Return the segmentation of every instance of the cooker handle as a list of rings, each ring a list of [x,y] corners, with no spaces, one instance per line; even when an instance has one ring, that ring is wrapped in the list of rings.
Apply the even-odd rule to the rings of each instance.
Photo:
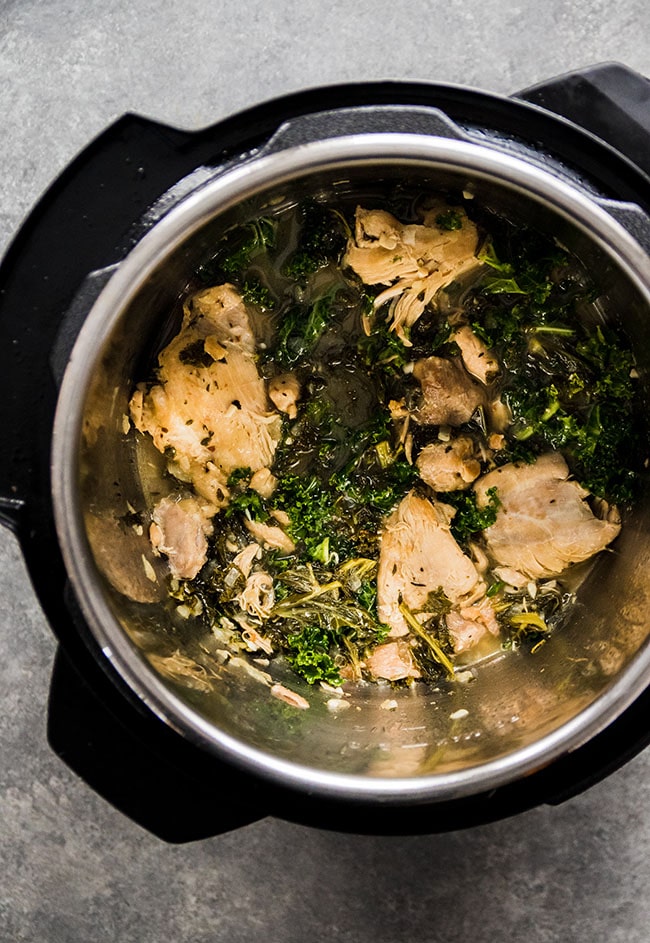
[[[595,202],[626,229],[627,231],[646,252],[650,254],[650,217],[639,205],[630,202],[599,198],[595,198]]]
[[[440,109],[428,107],[399,105],[384,105],[380,106],[358,106],[299,115],[284,122],[257,154],[264,156],[290,148],[321,140],[370,133],[393,133],[425,135],[458,140],[471,141],[470,137]]]
[[[92,305],[118,265],[112,265],[91,273],[85,279],[63,317],[49,352],[45,352],[43,356],[48,356],[51,378],[57,391],[60,386],[66,366],[79,331]],[[19,433],[15,432],[16,444],[11,447],[5,455],[5,460],[0,466],[0,524],[19,536],[23,526],[27,502],[24,496],[24,467],[25,457],[21,450]],[[14,424],[20,413],[16,412],[13,417]]]
[[[101,269],[90,273],[86,276],[74,297],[70,305],[63,316],[49,355],[49,366],[57,387],[60,388],[64,373],[79,332],[90,310],[110,278],[120,265],[116,263]]]
[[[518,92],[513,96],[544,108],[570,120],[596,135],[618,151],[623,153],[647,174],[650,175],[650,80],[620,63],[607,62],[556,77]]]

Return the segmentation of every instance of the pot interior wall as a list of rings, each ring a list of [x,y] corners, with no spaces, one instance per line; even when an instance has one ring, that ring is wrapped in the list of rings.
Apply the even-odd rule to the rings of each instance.
[[[153,555],[146,535],[152,499],[170,487],[160,455],[127,433],[128,402],[134,383],[149,374],[157,352],[179,323],[181,298],[198,267],[212,256],[218,235],[232,225],[309,196],[324,199],[333,193],[353,204],[378,197],[398,181],[402,187],[471,190],[482,205],[552,235],[575,253],[600,286],[604,317],[622,326],[634,348],[642,380],[647,377],[650,342],[646,302],[615,261],[585,233],[550,208],[501,182],[419,167],[381,169],[367,166],[312,174],[289,185],[270,188],[206,222],[153,268],[142,287],[115,316],[115,324],[98,349],[92,383],[85,402],[79,478],[83,518],[102,589],[118,624],[131,640],[144,678],[152,673],[202,720],[202,739],[220,749],[228,736],[250,748],[317,770],[377,777],[415,778],[465,770],[515,754],[557,730],[608,693],[646,642],[650,626],[648,500],[647,488],[625,524],[613,551],[603,553],[585,577],[567,624],[533,655],[518,651],[503,652],[475,667],[473,682],[393,688],[386,685],[360,685],[343,709],[332,710],[332,694],[297,680],[278,660],[266,665],[224,655],[224,641],[197,622],[180,619],[167,601],[165,560]],[[299,711],[269,695],[269,682],[281,682],[308,698],[310,710]]]

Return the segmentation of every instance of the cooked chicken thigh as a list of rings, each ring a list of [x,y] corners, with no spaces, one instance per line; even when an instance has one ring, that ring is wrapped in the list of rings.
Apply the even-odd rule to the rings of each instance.
[[[498,638],[500,634],[500,627],[490,601],[485,597],[473,605],[450,611],[446,616],[446,626],[455,651],[457,655],[474,647],[488,634]]]
[[[237,468],[248,467],[254,472],[271,465],[281,433],[281,416],[270,409],[264,381],[260,376],[254,359],[255,341],[246,308],[240,296],[231,285],[223,285],[200,292],[187,302],[181,331],[158,356],[158,383],[150,388],[141,383],[131,399],[131,415],[137,430],[150,433],[159,451],[170,454],[170,470],[179,478],[192,484],[199,495],[219,508],[228,503],[228,475]]]
[[[206,561],[208,545],[207,538],[213,533],[212,517],[215,509],[192,497],[175,495],[163,498],[153,509],[150,530],[150,540],[154,550],[167,556],[172,576],[183,579],[193,579],[199,572]]]
[[[435,491],[443,492],[467,489],[480,474],[481,465],[476,456],[474,441],[469,436],[460,436],[447,442],[436,442],[426,445],[420,452],[416,461],[416,466],[423,481]]]
[[[388,212],[381,210],[368,210],[358,207],[356,213],[355,237],[349,241],[344,261],[369,285],[383,284],[391,286],[377,296],[374,302],[376,309],[390,300],[389,317],[394,331],[406,345],[410,345],[408,330],[419,318],[436,293],[461,275],[479,264],[475,255],[478,242],[477,228],[461,210],[457,211],[460,227],[452,230],[441,228],[436,220],[440,218],[441,207],[434,208],[425,215],[422,224],[402,224]]]
[[[485,507],[489,501],[488,490],[496,486],[500,506],[495,524],[484,531],[490,553],[499,564],[510,567],[533,579],[558,575],[571,564],[586,560],[606,547],[620,533],[620,519],[615,509],[609,509],[608,519],[602,520],[594,515],[586,501],[588,492],[576,482],[568,480],[569,472],[566,462],[559,452],[543,454],[531,465],[508,464],[487,474],[475,486],[478,507]]]
[[[377,581],[377,599],[379,620],[390,627],[390,636],[406,635],[409,631],[407,623],[399,609],[402,602],[415,613],[423,610],[430,594],[441,588],[451,603],[470,602],[483,594],[485,587],[474,564],[462,551],[451,534],[449,526],[456,510],[440,502],[432,502],[410,491],[385,522],[380,539],[380,553]]]
[[[465,370],[457,357],[450,359],[432,356],[418,361],[414,364],[413,375],[420,382],[422,393],[422,401],[413,415],[416,421],[423,424],[459,426],[469,421],[479,405],[484,405],[486,401],[485,387],[473,380]]]
[[[467,371],[483,383],[487,384],[500,372],[500,365],[498,360],[488,349],[483,342],[472,330],[468,325],[463,325],[454,331],[449,339],[458,345],[464,365]]]
[[[414,663],[411,649],[407,641],[398,638],[398,640],[378,645],[366,660],[366,667],[373,677],[393,681],[409,678],[417,678],[421,676]]]
[[[300,384],[294,373],[280,375],[271,379],[268,384],[268,391],[269,397],[278,410],[287,414],[290,419],[295,419],[297,415],[297,404],[300,398],[301,389]]]

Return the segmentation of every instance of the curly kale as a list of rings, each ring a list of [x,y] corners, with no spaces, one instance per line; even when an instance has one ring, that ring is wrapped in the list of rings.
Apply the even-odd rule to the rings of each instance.
[[[205,284],[215,284],[226,279],[240,283],[245,290],[245,274],[254,259],[262,253],[275,247],[276,223],[271,217],[259,217],[240,227],[235,228],[225,235],[218,245],[213,257],[199,268],[197,275]],[[252,280],[248,286],[248,292],[257,295],[256,302],[260,302],[259,289]]]
[[[286,659],[292,669],[311,684],[322,681],[334,686],[340,685],[343,680],[330,652],[336,649],[336,641],[331,633],[317,626],[308,625],[300,631],[286,636]]]
[[[291,368],[301,361],[309,357],[331,319],[331,309],[334,297],[330,294],[319,298],[310,305],[297,304],[284,313],[276,331],[276,345],[273,355],[273,361],[285,368]]]
[[[632,355],[621,343],[613,331],[597,326],[571,347],[572,372],[549,371],[548,358],[540,359],[535,370],[529,366],[527,378],[520,380],[513,376],[503,393],[513,415],[513,433],[515,440],[535,453],[548,447],[562,451],[579,481],[596,496],[612,501],[626,503],[632,499],[636,475],[631,468],[630,460],[640,445],[640,435],[634,415],[633,404],[635,390]]]
[[[340,560],[376,552],[379,526],[383,517],[395,507],[417,479],[417,471],[404,460],[396,460],[383,469],[378,461],[369,468],[334,474],[324,481],[315,474],[295,476],[289,475],[281,478],[272,499],[274,508],[286,511],[290,519],[289,532],[307,558],[326,563],[333,553]]]
[[[461,213],[452,209],[450,209],[437,215],[435,219],[436,225],[441,229],[445,231],[453,231],[461,229],[463,224],[463,217]]]
[[[273,247],[275,240],[275,224],[271,218],[261,217],[252,221],[238,231],[238,237],[233,246],[226,246],[217,257],[218,262],[225,273],[231,276],[240,276],[250,264],[254,256],[268,248]]]
[[[269,288],[262,284],[260,280],[256,278],[247,278],[243,283],[241,291],[244,301],[254,304],[263,309],[272,310],[276,307],[276,302]]]
[[[633,470],[640,439],[633,407],[635,393],[633,355],[615,330],[597,324],[589,326],[578,315],[578,305],[591,302],[594,292],[581,275],[569,274],[567,254],[547,240],[523,232],[504,240],[498,254],[490,241],[479,256],[496,274],[485,277],[469,299],[472,329],[496,353],[504,366],[501,395],[511,411],[513,423],[507,433],[506,448],[499,453],[496,461],[531,461],[549,447],[563,452],[576,478],[595,495],[621,504],[632,500],[636,475]]]
[[[495,523],[498,510],[501,505],[495,486],[487,490],[488,502],[485,508],[478,508],[477,503],[477,497],[475,491],[457,491],[441,494],[440,498],[444,503],[449,504],[457,510],[450,527],[451,532],[457,541],[465,546],[472,536],[489,527]]]
[[[263,498],[255,491],[251,489],[247,489],[238,495],[232,498],[224,513],[227,519],[236,514],[240,514],[249,519],[258,522],[265,522],[270,518],[270,513]]]
[[[391,375],[401,375],[404,365],[412,358],[407,348],[395,332],[391,331],[385,319],[379,316],[373,316],[370,325],[370,333],[361,335],[357,344],[357,349],[363,363],[366,367],[381,370]]]
[[[297,247],[284,265],[284,275],[303,284],[319,269],[331,262],[338,260],[345,246],[348,234],[347,225],[339,213],[314,201],[304,203],[301,209],[301,224]]]

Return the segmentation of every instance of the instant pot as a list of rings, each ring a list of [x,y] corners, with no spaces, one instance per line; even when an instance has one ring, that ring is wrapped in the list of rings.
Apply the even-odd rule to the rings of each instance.
[[[197,668],[186,683],[161,669],[175,644],[185,659],[193,658],[191,645],[173,625],[157,625],[164,574],[148,582],[137,569],[147,552],[146,534],[126,531],[119,507],[137,507],[139,478],[122,423],[130,386],[161,333],[161,321],[223,229],[284,201],[398,180],[405,173],[423,183],[472,188],[479,199],[554,234],[596,272],[604,288],[606,315],[620,321],[634,346],[642,386],[648,381],[650,290],[650,81],[615,63],[558,77],[507,99],[464,87],[418,83],[381,82],[313,89],[268,102],[198,132],[179,131],[131,114],[119,119],[77,157],[39,202],[12,243],[0,269],[0,397],[5,443],[0,479],[0,515],[20,543],[37,595],[59,642],[50,691],[47,734],[53,750],[88,784],[136,822],[170,842],[207,837],[271,814],[320,827],[371,833],[426,833],[475,825],[575,795],[626,762],[650,741],[650,667],[648,483],[614,552],[597,564],[568,633],[558,633],[531,672],[521,659],[501,677],[499,663],[464,694],[395,692],[396,707],[381,711],[387,694],[367,692],[338,716],[323,709],[267,711],[268,694],[256,679],[226,671],[215,686]]]

